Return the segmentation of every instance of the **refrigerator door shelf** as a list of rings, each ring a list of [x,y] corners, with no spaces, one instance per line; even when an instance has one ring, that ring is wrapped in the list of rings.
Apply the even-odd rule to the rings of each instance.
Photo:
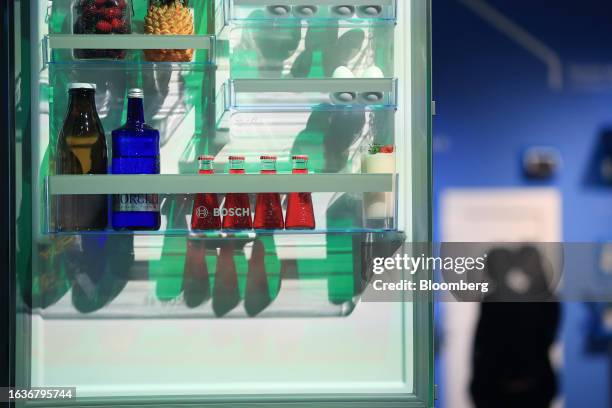
[[[135,235],[131,237],[88,234],[69,237],[54,237],[43,245],[38,246],[37,256],[50,258],[48,267],[33,279],[54,283],[46,287],[36,287],[32,295],[33,314],[45,320],[72,320],[162,319],[343,317],[351,314],[372,276],[370,262],[376,256],[390,256],[403,245],[406,236],[398,233],[364,234],[360,232],[301,236],[280,236],[261,234],[251,238],[197,239],[168,236],[156,246],[148,236]]]
[[[43,42],[43,60],[47,63],[79,63],[85,66],[98,63],[115,64],[132,64],[182,67],[198,64],[213,64],[215,53],[215,37],[211,35],[155,35],[137,34],[111,35],[89,34],[70,34],[59,33],[46,35]],[[194,49],[194,57],[188,62],[159,62],[147,61],[142,50],[185,50]],[[125,55],[123,59],[85,59],[77,58],[74,54],[74,50],[123,50]]]
[[[258,174],[232,175],[228,174],[200,175],[65,175],[49,176],[48,188],[50,195],[95,194],[176,194],[215,193],[243,193],[276,192],[283,193],[295,191],[322,193],[332,193],[336,192],[357,193],[372,192],[370,193],[389,192],[394,191],[395,174],[340,174],[276,174],[266,175]]]
[[[41,227],[46,236],[83,236],[99,234],[129,236],[134,235],[190,237],[195,240],[214,238],[226,239],[238,236],[255,237],[265,233],[277,236],[305,236],[333,232],[352,233],[397,231],[397,176],[393,174],[341,174],[312,174],[304,175],[282,174],[272,175],[250,174],[238,176],[225,174],[209,175],[98,175],[72,176],[49,176],[47,186],[48,195],[46,201],[44,223]],[[194,195],[198,193],[218,193],[219,197],[218,215],[224,216],[223,193],[247,193],[252,200],[249,211],[251,218],[257,210],[253,203],[258,192],[277,192],[281,194],[282,207],[287,207],[287,192],[311,192],[316,228],[309,230],[244,230],[236,232],[227,230],[192,231],[190,226],[193,213]],[[145,232],[117,231],[75,231],[58,229],[56,220],[58,212],[62,211],[56,198],[60,195],[87,195],[92,194],[106,195],[121,194],[155,194],[160,204],[161,230]]]
[[[276,24],[283,23],[309,23],[338,24],[338,23],[358,25],[378,23],[387,23],[394,24],[396,20],[396,0],[350,0],[342,2],[335,0],[317,0],[313,1],[295,0],[280,0],[276,1],[260,0],[224,0],[224,11],[226,15],[226,20],[231,24],[252,24],[272,21]]]
[[[279,24],[275,21],[257,25],[238,25],[228,27],[229,48],[219,55],[220,59],[229,58],[229,74],[232,79],[331,78],[365,78],[369,77],[382,78],[394,78],[394,41],[395,26],[390,24],[351,26],[332,24],[315,25]]]

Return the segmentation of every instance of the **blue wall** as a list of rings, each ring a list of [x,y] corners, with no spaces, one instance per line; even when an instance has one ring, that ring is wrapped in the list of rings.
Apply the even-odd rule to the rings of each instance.
[[[437,112],[434,122],[434,191],[437,198],[444,189],[452,187],[499,186],[517,187],[537,184],[522,178],[520,155],[524,148],[534,145],[554,146],[561,154],[564,166],[556,179],[548,184],[559,189],[563,199],[563,240],[587,242],[612,239],[612,189],[592,183],[588,178],[603,129],[612,129],[612,2],[601,0],[486,1],[492,6],[555,52],[562,64],[563,86],[560,90],[551,89],[548,79],[548,68],[544,63],[457,0],[433,0],[433,91]],[[587,312],[585,305],[574,303],[564,305],[563,335],[565,363],[562,385],[567,407],[608,407],[609,359],[607,355],[587,353],[585,343]],[[568,273],[580,274],[579,269]]]

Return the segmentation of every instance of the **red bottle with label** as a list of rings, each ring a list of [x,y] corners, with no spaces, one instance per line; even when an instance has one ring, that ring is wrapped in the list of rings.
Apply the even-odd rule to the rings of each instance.
[[[286,229],[294,229],[298,230],[303,229],[315,229],[315,220],[311,193],[299,192],[295,192],[293,193],[289,193],[286,219],[285,226]],[[308,174],[308,156],[304,155],[297,155],[292,157],[293,165],[292,174]]]
[[[220,208],[217,193],[198,193],[195,198],[192,214],[191,225],[192,230],[216,230],[221,229],[221,223]],[[213,163],[215,157],[209,156],[199,156],[199,174],[204,175],[210,175],[214,174]]]
[[[222,213],[223,215],[223,229],[236,230],[252,229],[253,225],[252,222],[249,198],[248,193],[227,193],[224,206]],[[230,168],[229,173],[235,175],[240,175],[245,174],[244,166],[245,158],[242,156],[229,156]]]
[[[271,230],[284,228],[284,222],[281,202],[279,193],[258,193],[256,200],[254,227],[256,229]],[[260,158],[262,167],[260,173],[263,174],[276,174],[276,156],[261,156]]]

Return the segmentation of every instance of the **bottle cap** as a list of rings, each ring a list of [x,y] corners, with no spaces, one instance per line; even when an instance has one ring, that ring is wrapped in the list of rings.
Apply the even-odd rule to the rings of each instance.
[[[261,157],[260,155],[260,160],[277,160],[277,157],[273,155],[262,155]]]
[[[199,161],[206,161],[206,160],[210,161],[214,161],[215,157],[210,155],[200,155],[198,158]]]
[[[292,155],[292,160],[301,160],[308,161],[308,156],[306,155],[294,155],[293,157]]]
[[[142,89],[136,88],[132,88],[128,90],[128,98],[143,98],[143,93]]]
[[[233,160],[240,160],[244,161],[245,159],[245,157],[243,156],[237,156],[231,155],[233,156],[229,156],[228,160],[232,161]]]
[[[91,89],[95,90],[96,88],[96,84],[90,83],[71,83],[70,82],[69,87],[70,90],[75,89]]]

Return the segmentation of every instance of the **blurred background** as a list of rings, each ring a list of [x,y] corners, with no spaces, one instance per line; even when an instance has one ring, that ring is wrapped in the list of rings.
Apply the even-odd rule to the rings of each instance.
[[[603,0],[547,0],[529,1],[497,0],[434,0],[433,5],[433,97],[437,104],[434,120],[434,220],[436,241],[488,241],[595,242],[594,251],[577,265],[566,265],[564,283],[595,277],[608,285],[612,279],[612,180],[612,2]],[[612,314],[607,304],[566,303],[517,309],[515,316],[502,310],[482,312],[480,304],[440,303],[436,305],[438,407],[508,406],[612,407]],[[504,333],[513,333],[517,337],[500,346]],[[508,343],[522,345],[509,351]]]

